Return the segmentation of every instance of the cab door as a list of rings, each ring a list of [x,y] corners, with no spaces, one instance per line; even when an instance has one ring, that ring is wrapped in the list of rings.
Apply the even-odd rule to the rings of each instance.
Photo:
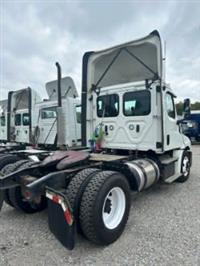
[[[54,144],[56,139],[57,131],[57,117],[56,106],[48,106],[50,107],[45,107],[40,110],[39,120],[38,123],[39,131],[39,135],[37,139],[37,143],[42,144]]]
[[[179,126],[177,124],[177,117],[174,100],[174,96],[170,91],[166,91],[164,94],[164,140],[164,151],[173,149],[178,148],[181,146],[182,141],[182,137],[179,130]]]

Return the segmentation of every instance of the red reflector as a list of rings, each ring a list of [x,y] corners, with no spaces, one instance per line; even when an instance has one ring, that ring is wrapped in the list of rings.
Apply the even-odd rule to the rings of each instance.
[[[52,200],[53,202],[58,203],[59,203],[60,197],[56,195],[53,195]]]
[[[67,208],[64,212],[64,215],[66,220],[69,225],[72,225],[72,221],[73,222],[71,214]]]
[[[27,191],[25,191],[24,194],[25,198],[30,199],[31,197],[31,192]]]

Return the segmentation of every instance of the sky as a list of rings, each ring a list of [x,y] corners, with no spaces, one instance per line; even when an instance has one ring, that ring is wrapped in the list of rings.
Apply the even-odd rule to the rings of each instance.
[[[0,0],[0,99],[6,98],[8,91],[21,89],[29,86],[37,91],[42,97],[46,97],[45,88],[45,82],[56,79],[55,61],[61,63],[63,76],[71,76],[76,84],[79,94],[81,92],[82,58],[85,51],[98,50],[129,41],[145,36],[155,29],[159,31],[162,39],[166,44],[166,79],[173,89],[179,100],[190,97],[192,101],[200,100],[200,1],[108,1],[102,0],[74,1],[48,0],[22,1]]]

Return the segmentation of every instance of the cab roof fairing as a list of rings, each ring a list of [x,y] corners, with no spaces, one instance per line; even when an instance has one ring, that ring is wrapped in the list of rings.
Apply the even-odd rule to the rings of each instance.
[[[6,98],[5,100],[1,100],[0,103],[0,115],[3,115],[6,111],[7,113],[7,109],[8,101]]]
[[[13,91],[11,96],[12,98],[11,102],[12,106],[12,109],[17,109],[21,110],[24,109],[29,108],[29,101],[32,100],[32,104],[35,104],[41,100],[41,98],[37,91],[29,87],[18,90],[14,91]],[[31,99],[29,98],[30,96],[31,98]]]
[[[62,98],[71,97],[78,97],[78,93],[73,79],[71,77],[67,76],[68,77],[63,77],[61,80],[61,92]],[[57,80],[52,80],[54,81],[50,81],[45,84],[46,89],[49,99],[47,100],[57,100],[58,96],[57,84]]]
[[[86,77],[87,83],[87,91],[91,90],[92,86],[98,84],[99,87],[106,87],[118,84],[125,83],[143,81],[147,79],[150,80],[155,80],[155,74],[157,74],[158,78],[162,80],[162,59],[162,50],[161,39],[158,31],[153,31],[147,36],[143,38],[118,45],[110,48],[99,51],[93,52],[88,52],[89,55],[87,67]],[[105,71],[112,62],[112,64],[107,72]],[[103,72],[106,72],[104,76],[102,79]]]

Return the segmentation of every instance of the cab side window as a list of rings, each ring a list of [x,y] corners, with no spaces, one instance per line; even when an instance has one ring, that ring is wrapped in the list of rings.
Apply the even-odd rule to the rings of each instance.
[[[5,118],[5,116],[1,116],[0,119],[0,124],[3,128],[4,127],[6,123]]]
[[[21,124],[21,114],[16,114],[15,117],[15,126],[20,126]]]
[[[151,96],[149,91],[147,90],[144,90],[140,91],[126,92],[123,97],[123,112],[125,116],[145,116],[149,114],[151,110]]]
[[[116,94],[112,94],[110,95],[106,95],[97,97],[97,116],[100,117],[114,117],[118,116],[119,112],[119,96]]]
[[[174,120],[176,115],[175,111],[175,108],[173,96],[169,93],[166,93],[165,100],[166,111],[169,117],[173,118]]]
[[[56,118],[57,116],[56,107],[45,107],[47,108],[43,108],[41,111],[41,118],[44,119],[49,119]]]
[[[24,126],[28,126],[30,123],[30,118],[28,113],[24,113],[22,118],[23,124]]]

